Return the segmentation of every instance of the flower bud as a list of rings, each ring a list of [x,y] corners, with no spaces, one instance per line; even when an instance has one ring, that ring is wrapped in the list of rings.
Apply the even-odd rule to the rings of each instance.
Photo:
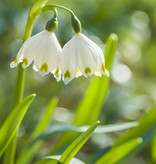
[[[53,33],[54,32],[55,32],[58,26],[58,22],[57,17],[55,17],[51,19],[47,22],[46,26],[46,30]]]
[[[81,32],[81,24],[78,18],[73,14],[71,16],[71,20],[72,28],[75,34],[77,34]]]

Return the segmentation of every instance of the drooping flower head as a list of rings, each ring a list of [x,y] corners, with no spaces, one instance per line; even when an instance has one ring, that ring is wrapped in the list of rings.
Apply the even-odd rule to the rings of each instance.
[[[100,76],[103,74],[109,77],[109,74],[105,67],[105,62],[103,52],[101,48],[95,43],[83,34],[81,32],[81,24],[78,18],[74,14],[74,13],[67,9],[63,7],[63,8],[71,13],[71,21],[73,30],[75,34],[71,40],[65,44],[62,51],[62,49],[54,33],[56,29],[58,24],[57,19],[57,13],[55,9],[55,14],[53,18],[49,21],[46,26],[46,30],[45,30],[34,36],[25,41],[19,51],[16,58],[10,65],[11,68],[15,67],[22,62],[23,69],[27,67],[34,61],[34,69],[38,71],[43,75],[49,74],[49,72],[53,73],[58,82],[61,78],[61,73],[64,83],[67,84],[76,77],[83,75],[86,77],[90,76],[93,74]],[[62,8],[61,6],[58,7]]]
[[[72,79],[81,75],[83,75],[86,77],[90,76],[93,74],[98,75],[96,76],[101,76],[101,74],[103,74],[107,76],[109,76],[109,74],[105,67],[105,63],[104,56],[102,49],[95,43],[83,34],[81,32],[81,25],[78,19],[74,16],[73,18],[72,16],[72,26],[75,33],[75,34],[72,39],[68,42],[67,42],[63,48],[61,60],[61,64],[60,65],[64,83],[66,84],[70,82]]]
[[[27,68],[33,61],[34,63],[34,69],[39,71],[42,75],[45,75],[49,73],[50,72],[54,73],[54,77],[55,76],[57,80],[60,80],[60,74],[59,67],[60,57],[62,50],[62,49],[54,33],[57,27],[57,20],[53,18],[47,23],[46,30],[43,31],[31,37],[23,43],[23,44],[18,53],[16,58],[10,65],[11,68],[16,67],[19,63],[23,62],[22,63],[23,68]]]
[[[75,35],[74,36],[63,48],[63,50],[61,60],[61,70],[63,75],[63,79],[65,83],[66,84],[72,80],[72,79],[81,75],[83,75],[86,77],[90,76],[93,74],[98,75],[96,76],[101,76],[101,74],[103,74],[107,76],[109,76],[109,74],[105,67],[105,64],[103,52],[100,47],[91,40],[81,33]]]

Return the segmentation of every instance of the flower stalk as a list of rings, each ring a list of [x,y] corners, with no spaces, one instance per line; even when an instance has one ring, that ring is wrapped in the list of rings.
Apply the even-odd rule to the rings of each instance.
[[[16,84],[14,98],[13,104],[13,108],[22,100],[24,91],[25,78],[26,70],[22,68],[22,63],[20,63],[18,68],[18,72]],[[17,140],[17,136],[16,134],[8,146],[5,152],[4,157],[3,164],[14,164],[15,159],[16,147]],[[29,14],[26,27],[25,36],[24,34],[23,42],[29,38],[31,36],[34,23],[37,17],[37,15],[36,14],[33,18],[33,16],[30,16],[30,12]]]
[[[53,8],[56,7],[63,9],[67,11],[73,15],[75,14],[69,9],[65,7],[58,5],[53,5],[45,6],[45,5],[47,1],[45,0],[45,1],[43,0],[41,4],[39,1],[36,1],[36,2],[31,9],[28,16],[26,28],[25,33],[23,40],[24,43],[30,36],[31,36],[34,23],[38,15],[43,12],[50,10],[54,10],[54,16],[56,19],[57,15],[57,11]],[[13,107],[14,107],[22,100],[23,96],[24,88],[25,78],[26,70],[22,68],[22,63],[20,63],[18,68],[18,72],[16,85],[14,97]],[[8,146],[6,150],[4,155],[4,159],[3,164],[14,164],[14,163],[16,148],[17,137],[16,134]]]

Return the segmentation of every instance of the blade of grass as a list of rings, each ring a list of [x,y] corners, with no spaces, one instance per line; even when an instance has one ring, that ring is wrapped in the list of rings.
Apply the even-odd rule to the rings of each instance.
[[[27,110],[30,104],[34,98],[35,96],[35,94],[31,95],[26,98],[19,103],[13,110],[2,125],[0,129],[0,157],[4,151],[7,147],[9,143],[15,134],[17,129],[26,113]]]
[[[45,157],[38,161],[33,164],[59,164],[59,160],[61,156],[62,155],[56,155],[52,156],[49,156]],[[72,159],[69,164],[85,164],[85,163],[76,158],[72,158]]]
[[[90,137],[96,128],[99,124],[99,121],[98,121],[94,123],[90,128],[75,139],[67,148],[62,155],[59,161],[64,164],[68,164],[71,160],[76,154],[85,143]]]
[[[151,110],[139,121],[139,125],[138,126],[131,129],[125,134],[117,139],[113,147],[112,146],[112,150],[113,148],[122,144],[125,142],[129,142],[128,141],[133,139],[137,137],[139,137],[143,138],[143,142],[130,152],[122,159],[121,160],[120,162],[124,162],[133,156],[141,150],[147,145],[151,143],[155,137],[156,135],[156,107]]]
[[[110,164],[114,164],[116,163],[121,159],[132,150],[142,142],[142,138],[135,138],[116,147],[115,147],[109,151],[97,161],[96,160],[95,164],[102,164],[106,163]]]
[[[45,130],[50,121],[53,114],[54,110],[58,103],[58,98],[54,97],[55,98],[52,98],[41,120],[38,124],[36,128],[30,137],[28,142],[30,142],[31,143],[39,134]],[[31,144],[23,150],[23,151],[19,156],[17,159],[16,164],[26,164],[30,163],[32,159],[38,150],[42,142],[40,141],[32,145],[33,144]]]
[[[42,132],[43,132],[49,123],[49,122],[51,119],[53,115],[55,107],[56,107],[58,103],[58,99],[57,97],[53,97],[50,102],[46,110],[45,111],[45,112],[41,120],[38,124],[36,128],[31,136],[29,140],[31,140],[31,141]]]
[[[148,113],[139,121],[139,125],[138,126],[131,129],[125,134],[116,140],[114,147],[115,146],[116,146],[131,139],[138,137],[143,137],[144,133],[145,135],[151,127],[156,124],[156,108],[154,108]],[[156,129],[152,129],[154,130],[153,132],[155,131],[156,133]]]
[[[154,137],[154,139],[151,145],[151,158],[153,163],[156,163],[156,137]]]
[[[32,7],[29,13],[28,19],[27,22],[25,34],[23,40],[24,41],[25,41],[31,36],[32,30],[35,20],[42,10],[42,9],[47,2],[49,0],[37,0]],[[15,106],[22,100],[23,96],[24,87],[25,75],[26,70],[22,68],[22,64],[19,64],[19,67],[17,80],[14,99],[14,104],[13,108]],[[8,146],[4,155],[4,157],[3,164],[14,164],[14,161],[16,149],[16,141],[17,143],[16,133],[14,137]]]
[[[32,144],[48,136],[52,135],[56,133],[69,131],[80,132],[78,133],[86,131],[89,127],[90,126],[80,126],[80,127],[72,125],[56,125],[54,126],[53,126],[45,131],[39,135],[33,140]],[[128,122],[130,123],[115,124],[100,126],[98,126],[94,132],[95,133],[105,133],[116,132],[122,130],[128,129],[139,125],[138,124],[137,122]]]

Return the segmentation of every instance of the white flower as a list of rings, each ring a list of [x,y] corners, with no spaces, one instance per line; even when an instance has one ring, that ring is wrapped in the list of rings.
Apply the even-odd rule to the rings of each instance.
[[[18,53],[16,58],[10,65],[11,68],[15,67],[21,62],[23,62],[22,66],[25,68],[29,66],[33,61],[35,66],[34,69],[39,71],[42,75],[45,75],[49,73],[50,72],[52,72],[57,79],[59,81],[61,76],[59,68],[60,56],[62,49],[54,33],[49,32],[45,30],[35,35],[24,42]]]
[[[75,34],[73,38],[68,42],[67,42],[63,48],[61,59],[61,62],[60,66],[63,78],[64,83],[67,84],[74,78],[80,76],[80,75],[84,75],[86,77],[91,76],[93,73],[98,76],[102,76],[100,75],[103,74],[107,76],[109,76],[109,74],[105,67],[105,62],[103,52],[100,47],[84,35],[81,33],[77,34]]]

